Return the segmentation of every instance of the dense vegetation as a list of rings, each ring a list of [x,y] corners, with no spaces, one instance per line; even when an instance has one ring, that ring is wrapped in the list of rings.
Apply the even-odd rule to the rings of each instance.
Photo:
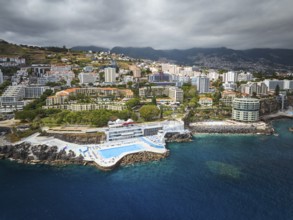
[[[126,120],[129,118],[131,118],[135,120],[137,119],[136,115],[132,112],[128,110],[120,111],[113,111],[102,109],[98,109],[100,110],[86,111],[77,111],[79,112],[63,111],[58,113],[47,117],[42,120],[42,123],[49,126],[52,125],[52,126],[57,125],[76,124],[85,125],[90,125],[99,127],[106,126],[109,120],[115,120],[119,118],[122,119]]]
[[[0,85],[0,95],[2,95],[2,94],[5,90],[10,84],[10,82],[9,81],[5,81],[1,84]]]
[[[155,105],[144,105],[144,106],[140,108],[139,113],[140,111],[140,116],[147,121],[150,121],[155,119],[159,116],[160,112],[160,109]]]

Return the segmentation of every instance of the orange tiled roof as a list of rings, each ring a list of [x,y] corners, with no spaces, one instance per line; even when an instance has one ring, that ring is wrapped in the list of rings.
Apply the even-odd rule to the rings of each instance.
[[[208,97],[201,97],[200,100],[212,100],[212,98]]]
[[[74,92],[80,88],[71,88],[69,89],[63,90],[64,92],[68,92],[69,93]],[[61,92],[62,92],[62,91],[61,90]]]
[[[100,88],[103,90],[119,90],[116,88],[112,88],[106,87],[108,88]]]
[[[58,96],[66,96],[70,95],[66,92],[62,91],[57,94],[55,95]]]

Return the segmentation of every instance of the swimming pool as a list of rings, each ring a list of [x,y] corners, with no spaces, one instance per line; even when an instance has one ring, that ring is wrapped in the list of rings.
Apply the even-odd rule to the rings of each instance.
[[[98,150],[98,151],[102,156],[103,157],[107,159],[110,158],[121,155],[122,153],[129,152],[138,151],[142,149],[143,149],[143,147],[139,145],[135,144],[131,145],[130,145],[119,147],[107,149]]]
[[[141,138],[141,140],[142,140],[146,143],[155,148],[166,148],[162,145],[156,144],[144,138]]]

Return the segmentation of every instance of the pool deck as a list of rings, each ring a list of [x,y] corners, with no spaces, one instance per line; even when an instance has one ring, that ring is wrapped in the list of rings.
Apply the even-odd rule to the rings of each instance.
[[[39,133],[36,133],[18,143],[24,142],[28,142],[32,145],[46,145],[50,147],[56,146],[58,147],[58,151],[65,150],[66,152],[73,151],[77,156],[82,155],[85,161],[94,162],[99,166],[103,168],[109,168],[115,166],[124,156],[135,153],[144,152],[151,152],[159,154],[164,154],[168,151],[165,147],[165,142],[160,140],[160,139],[157,135],[153,136],[128,139],[117,141],[113,141],[101,144],[93,144],[81,145],[64,141],[53,137],[39,136]],[[134,149],[132,148],[128,151],[120,153],[118,152],[115,156],[115,148],[124,147],[130,146],[131,145],[136,145],[140,146]],[[114,153],[112,157],[105,158],[101,152],[101,150],[105,150],[108,149],[113,149],[113,153]]]

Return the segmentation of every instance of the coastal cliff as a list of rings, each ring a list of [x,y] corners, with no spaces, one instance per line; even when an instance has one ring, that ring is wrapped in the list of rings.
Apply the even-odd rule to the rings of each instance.
[[[281,106],[277,99],[274,97],[269,97],[271,98],[260,99],[260,108],[259,112],[260,116],[266,115],[278,112],[279,111]]]

